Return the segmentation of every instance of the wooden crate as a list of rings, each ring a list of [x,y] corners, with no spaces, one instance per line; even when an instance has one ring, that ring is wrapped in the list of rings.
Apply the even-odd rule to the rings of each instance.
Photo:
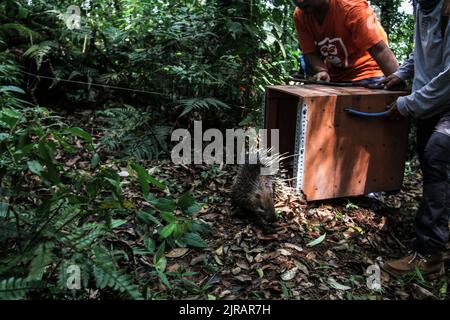
[[[264,112],[264,128],[269,129],[279,129],[280,145],[280,153],[294,155],[294,164],[292,169],[296,190],[303,193],[308,201],[360,195],[374,192],[399,190],[402,185],[408,143],[409,123],[408,119],[394,120],[383,118],[363,118],[348,114],[344,109],[351,107],[364,112],[381,112],[400,95],[406,95],[404,91],[395,91],[373,90],[361,87],[337,87],[317,85],[305,85],[301,86],[271,86],[267,88]]]

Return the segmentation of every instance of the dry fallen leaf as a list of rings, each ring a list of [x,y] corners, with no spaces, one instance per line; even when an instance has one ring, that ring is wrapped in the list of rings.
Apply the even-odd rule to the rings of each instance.
[[[281,279],[285,281],[289,281],[293,279],[296,275],[298,271],[298,268],[296,267],[293,268],[287,271],[282,274],[281,275]]]
[[[166,269],[167,272],[176,272],[178,269],[179,271],[180,265],[177,263],[174,264],[169,266]]]
[[[246,275],[238,275],[240,276],[235,276],[235,280],[236,279],[242,282],[246,282],[250,281],[251,283],[252,279],[250,276]]]
[[[206,259],[206,255],[202,255],[195,257],[190,261],[190,265],[192,266],[196,265],[201,262],[205,259]]]
[[[221,265],[222,267],[223,265],[223,263],[220,258],[216,255],[215,254],[214,258],[217,264]]]
[[[300,247],[300,246],[293,244],[289,243],[285,243],[284,245],[285,247],[293,249],[299,252],[303,252],[303,248]]]
[[[165,253],[166,258],[179,258],[185,255],[189,250],[188,248],[177,248],[173,249],[169,252],[166,255]]]
[[[414,294],[414,298],[420,300],[439,300],[435,295],[428,290],[414,283],[413,282]]]
[[[292,254],[291,252],[285,249],[279,249],[277,250],[281,255],[286,256],[291,256]]]
[[[238,274],[243,270],[239,267],[235,267],[237,268],[233,268],[231,271],[233,275],[237,275]]]
[[[309,275],[309,273],[308,269],[305,265],[298,261],[294,259],[294,263],[297,268],[304,273],[304,274]]]
[[[249,266],[245,261],[239,261],[235,264],[242,269],[247,270],[249,270],[250,267]]]
[[[220,246],[219,248],[215,250],[216,255],[220,256],[223,255],[223,246]]]

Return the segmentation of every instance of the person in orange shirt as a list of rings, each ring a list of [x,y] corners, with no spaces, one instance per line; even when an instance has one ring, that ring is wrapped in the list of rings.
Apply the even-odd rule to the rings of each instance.
[[[378,20],[372,8],[366,0],[293,0],[296,7],[294,14],[294,20],[300,47],[305,59],[308,70],[313,74],[316,80],[339,82],[356,82],[362,84],[371,84],[380,81],[384,76],[388,76],[395,72],[399,66],[398,61],[388,45],[387,35]]]

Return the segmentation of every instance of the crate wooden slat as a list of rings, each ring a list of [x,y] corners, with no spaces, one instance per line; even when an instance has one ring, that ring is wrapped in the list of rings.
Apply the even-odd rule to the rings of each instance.
[[[295,177],[297,192],[303,192],[308,200],[316,200],[361,195],[373,192],[399,190],[402,185],[409,129],[409,120],[403,119],[398,121],[381,118],[362,118],[347,114],[344,109],[350,107],[367,112],[381,112],[400,95],[406,95],[404,91],[394,91],[374,90],[361,87],[336,87],[316,85],[305,85],[303,86],[271,86],[266,89],[266,99],[264,117],[264,128],[269,129],[280,129],[280,153],[296,155],[291,176]]]

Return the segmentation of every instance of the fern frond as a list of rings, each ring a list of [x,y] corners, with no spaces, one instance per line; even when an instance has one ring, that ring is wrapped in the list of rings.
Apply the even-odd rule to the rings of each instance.
[[[159,121],[159,125],[153,125],[153,114],[149,111],[142,111],[126,104],[124,108],[113,108],[98,112],[97,115],[101,117],[99,120],[105,122],[105,130],[100,142],[103,149],[108,152],[119,151],[125,155],[135,157],[139,159],[151,159],[156,157],[163,151],[167,150],[167,142],[172,128]]]
[[[3,33],[6,37],[5,36],[5,40],[12,39],[20,39],[23,41],[27,40],[31,38],[34,41],[39,41],[43,38],[42,37],[38,32],[32,30],[26,26],[22,24],[16,23],[6,23],[1,25],[0,26],[0,33]]]
[[[179,101],[181,107],[183,107],[183,110],[179,117],[181,117],[189,113],[194,110],[206,110],[215,109],[218,111],[226,109],[229,109],[229,106],[223,102],[215,98],[195,98],[191,99],[184,99]]]
[[[105,287],[109,287],[120,292],[124,292],[128,294],[131,298],[137,300],[142,298],[142,296],[137,285],[133,284],[130,276],[121,271],[116,271],[115,263],[112,258],[107,251],[107,250],[99,246],[92,249],[95,253],[94,268],[94,275],[96,282],[97,288],[104,289]]]
[[[25,279],[21,278],[11,278],[0,281],[0,300],[17,300],[24,299],[25,296],[29,291],[43,288],[39,282],[31,282]]]
[[[102,236],[106,234],[106,229],[102,228],[103,224],[93,223],[87,223],[73,231],[69,234],[61,238],[60,241],[65,244],[69,244],[73,247],[79,252],[80,252],[88,248],[94,243],[99,240]]]
[[[53,243],[44,243],[39,245],[35,251],[35,256],[31,263],[31,269],[27,279],[32,280],[41,280],[45,271],[46,267],[53,261],[53,252],[52,254],[53,247]]]
[[[19,65],[17,63],[12,57],[10,54],[4,53],[0,53],[0,84],[5,84],[10,85],[12,84],[16,85],[20,83]]]
[[[37,69],[40,69],[40,67],[45,56],[46,56],[54,49],[58,47],[57,43],[53,41],[45,41],[41,43],[33,45],[26,51],[24,52],[24,56],[35,60],[37,67]]]

